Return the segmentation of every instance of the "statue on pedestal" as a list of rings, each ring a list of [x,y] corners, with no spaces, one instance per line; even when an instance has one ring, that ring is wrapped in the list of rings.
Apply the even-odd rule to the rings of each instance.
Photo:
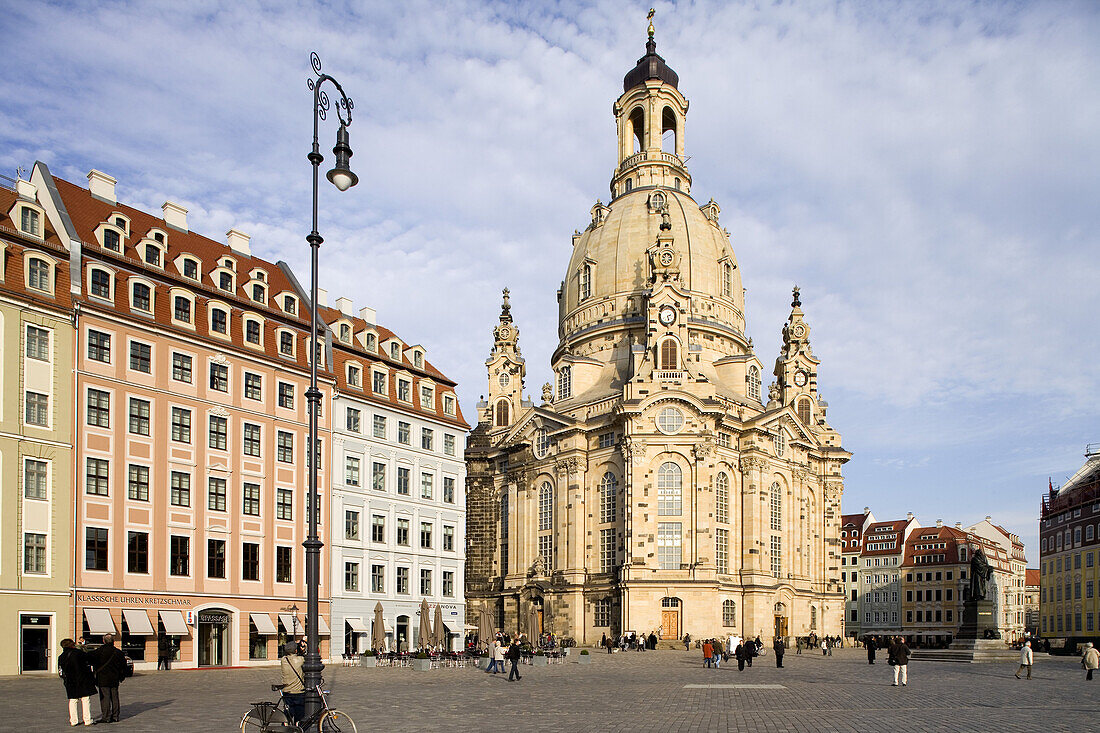
[[[988,581],[992,575],[993,570],[982,549],[978,548],[973,555],[970,562],[970,576],[969,599],[975,601],[987,599]]]

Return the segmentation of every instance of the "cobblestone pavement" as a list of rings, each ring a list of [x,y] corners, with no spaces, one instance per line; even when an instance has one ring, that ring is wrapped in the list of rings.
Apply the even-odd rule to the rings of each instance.
[[[813,731],[994,731],[1086,731],[1100,728],[1100,679],[1087,683],[1077,659],[1037,655],[1033,681],[1014,679],[1015,664],[974,665],[913,661],[908,687],[892,687],[891,668],[882,661],[871,667],[858,650],[845,649],[832,656],[787,654],[784,669],[776,669],[770,654],[742,673],[732,664],[717,670],[703,669],[699,652],[593,653],[591,665],[522,666],[523,680],[509,683],[504,675],[491,676],[473,668],[432,670],[328,667],[326,677],[334,705],[354,717],[361,732],[524,730],[565,731],[755,731],[770,733]],[[140,673],[121,687],[123,721],[108,728],[113,733],[127,731],[234,731],[251,701],[271,698],[269,684],[278,680],[277,668]],[[0,678],[3,731],[54,731],[68,729],[64,691],[58,678]]]

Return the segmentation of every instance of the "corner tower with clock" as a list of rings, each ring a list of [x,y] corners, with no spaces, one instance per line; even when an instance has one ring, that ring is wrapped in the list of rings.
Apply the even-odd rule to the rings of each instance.
[[[468,622],[476,625],[483,608],[501,629],[572,637],[582,644],[631,630],[669,639],[735,633],[761,638],[843,634],[844,595],[840,580],[839,529],[842,466],[849,456],[824,420],[824,403],[816,392],[818,360],[809,347],[809,331],[796,298],[770,395],[761,394],[762,367],[747,333],[741,273],[717,203],[695,201],[683,143],[688,102],[679,89],[679,77],[657,52],[651,23],[645,53],[624,77],[623,92],[613,106],[618,152],[609,202],[596,201],[585,229],[571,236],[571,254],[558,295],[558,340],[540,405],[522,399],[523,367],[506,298],[488,367],[489,393],[467,445],[467,606]],[[803,397],[810,402],[806,420],[798,415]]]

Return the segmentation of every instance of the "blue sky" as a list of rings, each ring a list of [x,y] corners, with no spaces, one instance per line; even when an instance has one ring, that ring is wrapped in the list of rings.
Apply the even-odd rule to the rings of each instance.
[[[1023,536],[1035,562],[1037,506],[1050,475],[1057,485],[1081,465],[1084,444],[1100,440],[1096,314],[1100,309],[1100,134],[1100,7],[1093,3],[734,3],[656,3],[658,50],[677,71],[691,104],[685,137],[697,200],[717,199],[742,270],[750,335],[764,364],[774,362],[793,284],[800,284],[831,420],[855,455],[846,470],[845,512],[870,506],[880,519],[915,513],[922,522],[976,522],[987,514]],[[549,355],[556,343],[556,290],[567,266],[572,231],[586,226],[592,202],[606,199],[616,153],[611,105],[644,45],[647,3],[478,3],[456,2],[4,3],[6,70],[0,79],[0,167],[7,176],[42,159],[60,176],[80,182],[93,166],[116,176],[121,199],[155,212],[167,198],[189,207],[191,228],[219,240],[234,225],[252,235],[254,252],[308,274],[310,102],[308,53],[314,49],[356,102],[351,138],[360,185],[345,194],[322,191],[322,287],[377,309],[380,322],[429,349],[429,358],[458,383],[464,411],[474,419],[502,286],[511,287],[533,394],[549,376]],[[330,122],[321,135],[326,153],[336,132]]]

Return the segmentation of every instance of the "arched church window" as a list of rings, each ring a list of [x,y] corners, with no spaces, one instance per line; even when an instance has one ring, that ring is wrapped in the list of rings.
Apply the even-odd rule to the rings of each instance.
[[[545,428],[539,428],[536,432],[534,444],[534,453],[536,458],[541,459],[546,456],[550,445],[550,440],[548,432]]]
[[[800,420],[806,425],[810,425],[811,417],[811,402],[809,398],[803,398],[799,400],[797,408],[797,413]]]
[[[509,424],[510,418],[510,404],[505,398],[496,402],[495,419],[495,423],[497,427],[505,426]]]
[[[770,529],[774,531],[780,531],[782,528],[782,490],[779,482],[773,482],[770,488]]]
[[[627,178],[624,183],[624,193],[630,192],[632,189],[632,180],[629,178]]]
[[[661,342],[660,351],[659,368],[663,370],[675,370],[679,369],[678,353],[678,342],[673,338],[667,338]]]
[[[716,495],[716,502],[715,521],[726,524],[729,520],[729,476],[724,472],[719,472],[716,477],[715,483]]]
[[[681,183],[680,179],[677,177],[675,178],[674,179],[674,189],[678,191],[681,190]]]
[[[581,269],[580,278],[580,300],[585,300],[591,297],[592,265],[586,262]]]
[[[569,399],[572,395],[571,372],[571,367],[567,365],[560,368],[558,374],[558,400]]]
[[[658,469],[658,515],[667,516],[679,516],[682,512],[682,471],[678,464],[671,462],[665,462]]]
[[[773,446],[777,457],[781,457],[785,454],[786,440],[786,435],[781,427],[778,427],[773,435]]]
[[[759,369],[754,365],[749,367],[748,374],[748,396],[752,399],[759,401],[761,396],[761,382]]]
[[[722,267],[722,295],[730,298],[732,291],[732,266],[728,263],[724,263]]]
[[[616,512],[617,479],[614,473],[608,471],[604,475],[600,483],[599,491],[600,495],[600,522],[615,522]]]
[[[817,607],[810,605],[810,619],[809,628],[812,630],[816,630],[817,626]]]
[[[663,111],[662,116],[662,142],[661,147],[662,151],[667,153],[676,154],[677,150],[677,132],[676,117],[671,108],[666,106]]]
[[[538,527],[540,531],[551,530],[553,525],[554,488],[550,481],[544,481],[540,488],[538,510]]]
[[[629,120],[630,126],[630,133],[632,140],[631,154],[642,152],[644,150],[645,130],[645,117],[644,110],[640,107],[636,107],[631,113]]]

